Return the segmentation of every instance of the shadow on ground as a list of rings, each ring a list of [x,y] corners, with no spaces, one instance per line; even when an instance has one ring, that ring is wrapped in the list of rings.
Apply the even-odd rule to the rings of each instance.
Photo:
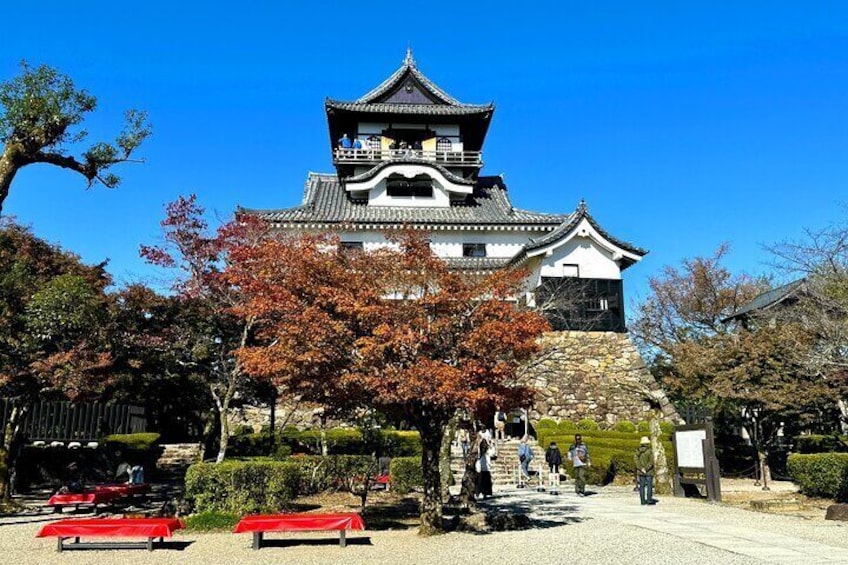
[[[264,538],[262,541],[262,549],[274,547],[313,546],[338,546],[340,543],[338,537],[334,538],[322,538],[272,539]],[[365,546],[371,546],[373,545],[370,537],[365,536],[363,537],[348,537],[346,540],[346,545]]]

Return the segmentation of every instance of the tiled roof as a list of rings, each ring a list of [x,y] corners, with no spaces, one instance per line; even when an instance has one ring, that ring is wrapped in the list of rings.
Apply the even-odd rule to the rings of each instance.
[[[460,105],[456,106],[435,104],[414,104],[346,102],[333,100],[328,98],[325,102],[325,106],[332,109],[376,113],[398,113],[422,115],[453,116],[479,114],[494,111],[494,104],[476,105]]]
[[[568,215],[545,214],[513,208],[502,179],[497,176],[479,177],[472,194],[462,203],[454,203],[449,207],[413,207],[367,206],[367,200],[351,198],[334,174],[310,173],[306,183],[303,204],[297,207],[273,210],[258,210],[242,209],[246,213],[250,213],[274,223],[311,224],[365,224],[385,226],[414,225],[476,225],[499,226],[536,226],[550,230],[569,219]]]
[[[395,113],[429,115],[466,115],[479,114],[493,111],[495,104],[463,104],[440,88],[422,73],[417,66],[409,48],[402,65],[391,75],[379,85],[355,101],[350,102],[326,99],[325,106],[330,109],[377,113]],[[410,100],[403,102],[386,102],[393,99],[389,95],[396,90],[410,75],[427,93],[432,100],[422,100],[429,103],[414,103]]]
[[[753,312],[760,311],[768,308],[787,299],[792,298],[798,290],[803,290],[806,279],[802,278],[758,295],[754,299],[742,306],[730,316],[723,320],[724,322],[741,317],[743,317]]]
[[[479,271],[496,270],[506,266],[511,262],[511,257],[442,257],[449,268],[454,270],[469,271]]]
[[[648,254],[647,250],[642,249],[627,242],[614,237],[603,229],[589,213],[588,208],[585,201],[581,201],[576,210],[570,217],[569,221],[563,223],[554,230],[539,238],[534,239],[524,247],[526,251],[532,251],[546,246],[556,241],[560,238],[566,235],[578,225],[581,220],[587,219],[594,229],[603,237],[619,247],[634,254],[643,255]]]
[[[467,185],[474,185],[474,179],[468,179],[458,176],[439,164],[427,159],[417,158],[410,156],[389,161],[385,161],[358,175],[346,177],[345,183],[354,183],[363,182],[372,178],[381,171],[391,166],[399,164],[416,164],[431,167],[437,170],[447,179],[456,184]]]

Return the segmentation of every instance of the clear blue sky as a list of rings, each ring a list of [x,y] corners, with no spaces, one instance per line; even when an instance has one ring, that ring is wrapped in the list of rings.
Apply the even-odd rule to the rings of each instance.
[[[138,244],[157,242],[164,203],[192,191],[218,216],[227,217],[237,205],[256,208],[298,205],[307,171],[332,171],[322,98],[353,99],[396,70],[409,43],[422,70],[446,91],[465,102],[498,104],[484,150],[486,174],[504,174],[517,207],[565,213],[585,197],[594,216],[612,233],[652,251],[625,274],[629,297],[644,295],[648,277],[684,257],[710,253],[722,240],[732,243],[731,267],[765,271],[762,244],[799,235],[803,227],[820,227],[839,219],[848,191],[848,3],[842,2],[659,2],[395,2],[298,2],[289,7],[270,2],[16,2],[4,7],[0,52],[0,79],[14,75],[19,60],[55,65],[100,98],[100,109],[87,125],[93,137],[115,133],[124,108],[148,109],[156,134],[141,150],[148,163],[120,167],[125,182],[118,190],[86,189],[82,177],[45,166],[30,166],[17,177],[4,211],[92,263],[108,258],[117,281],[145,280],[152,272],[138,257]]]

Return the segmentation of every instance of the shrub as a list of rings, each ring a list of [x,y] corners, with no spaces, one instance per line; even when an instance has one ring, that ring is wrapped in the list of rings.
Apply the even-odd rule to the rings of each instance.
[[[586,418],[588,419],[582,419],[577,422],[577,429],[582,431],[583,430],[599,430],[599,424],[593,420]]]
[[[551,419],[542,419],[536,424],[535,428],[537,432],[543,430],[556,430],[557,426],[557,422]]]
[[[635,433],[637,429],[635,424],[631,422],[627,421],[620,421],[615,424],[614,429],[615,431],[629,433]]]
[[[645,421],[640,421],[637,425],[637,432],[642,434],[646,434],[650,433],[650,426],[649,422]]]
[[[185,520],[187,529],[197,531],[220,531],[222,530],[231,531],[241,518],[241,514],[209,511],[189,515]]]
[[[421,459],[417,457],[400,457],[393,458],[390,464],[390,478],[392,490],[400,494],[407,494],[415,488],[419,488],[423,486],[423,476]]]
[[[565,421],[560,421],[557,425],[557,432],[561,434],[573,433],[578,427],[572,421]]]
[[[272,456],[275,460],[285,460],[290,457],[292,453],[292,447],[286,444],[278,444]]]
[[[160,434],[156,433],[134,433],[132,434],[116,434],[105,436],[101,441],[105,444],[115,449],[119,449],[143,451],[147,451],[154,447],[160,438]]]
[[[848,437],[844,436],[840,437],[832,435],[807,435],[794,438],[795,447],[795,451],[802,454],[838,452],[844,452],[848,451]]]
[[[675,430],[675,426],[672,422],[662,421],[658,424],[663,435],[669,437],[673,434]]]
[[[231,436],[228,443],[227,458],[253,457],[267,455],[270,447],[270,439],[268,434],[253,433],[251,428],[244,426],[251,430],[250,432]]]
[[[791,454],[788,458],[788,470],[803,494],[836,499],[838,501],[848,501],[848,453],[821,453],[819,454]]]
[[[240,514],[260,512],[277,512],[283,510],[300,491],[303,477],[299,466],[286,462],[249,460],[251,461],[226,461],[217,464],[209,463],[197,463],[189,467],[186,474],[186,497],[194,502],[194,506],[197,512],[211,511]]]
[[[419,433],[416,431],[381,431],[383,453],[392,457],[412,457],[421,455],[422,450]]]
[[[371,455],[344,455],[312,456],[296,455],[286,460],[291,464],[297,466],[302,476],[301,491],[305,495],[332,489],[353,490],[353,486],[357,479],[364,478],[366,474],[374,475],[376,471],[376,461]]]

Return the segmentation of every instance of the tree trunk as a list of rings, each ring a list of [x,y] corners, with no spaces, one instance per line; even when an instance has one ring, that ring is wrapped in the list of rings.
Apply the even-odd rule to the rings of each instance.
[[[449,497],[449,487],[453,485],[453,476],[451,467],[452,451],[452,443],[460,415],[456,414],[451,419],[445,429],[440,452],[440,472],[441,478],[442,500],[447,500]]]
[[[14,401],[10,400],[13,404],[10,413],[3,430],[2,446],[0,446],[0,498],[5,502],[11,501],[11,490],[10,485],[13,468],[16,462],[13,451],[14,445],[14,440],[18,430],[19,425],[23,418],[25,408]]]
[[[476,462],[479,457],[478,446],[478,442],[474,442],[469,446],[469,450],[464,462],[465,470],[462,480],[462,484],[460,494],[460,503],[472,509],[476,507],[476,487],[477,479]]]
[[[230,435],[229,422],[228,418],[230,405],[235,393],[237,382],[237,375],[229,374],[227,389],[222,399],[217,393],[214,386],[210,387],[219,412],[220,426],[219,448],[215,463],[221,463],[225,458]]]
[[[11,185],[19,167],[14,161],[14,154],[11,148],[7,148],[2,156],[0,156],[0,214],[2,214],[3,204],[9,193]]]
[[[418,427],[422,445],[422,469],[424,493],[420,508],[420,521],[419,534],[424,535],[431,535],[445,532],[442,517],[441,480],[439,460],[446,422],[429,419],[425,416],[420,421]]]

